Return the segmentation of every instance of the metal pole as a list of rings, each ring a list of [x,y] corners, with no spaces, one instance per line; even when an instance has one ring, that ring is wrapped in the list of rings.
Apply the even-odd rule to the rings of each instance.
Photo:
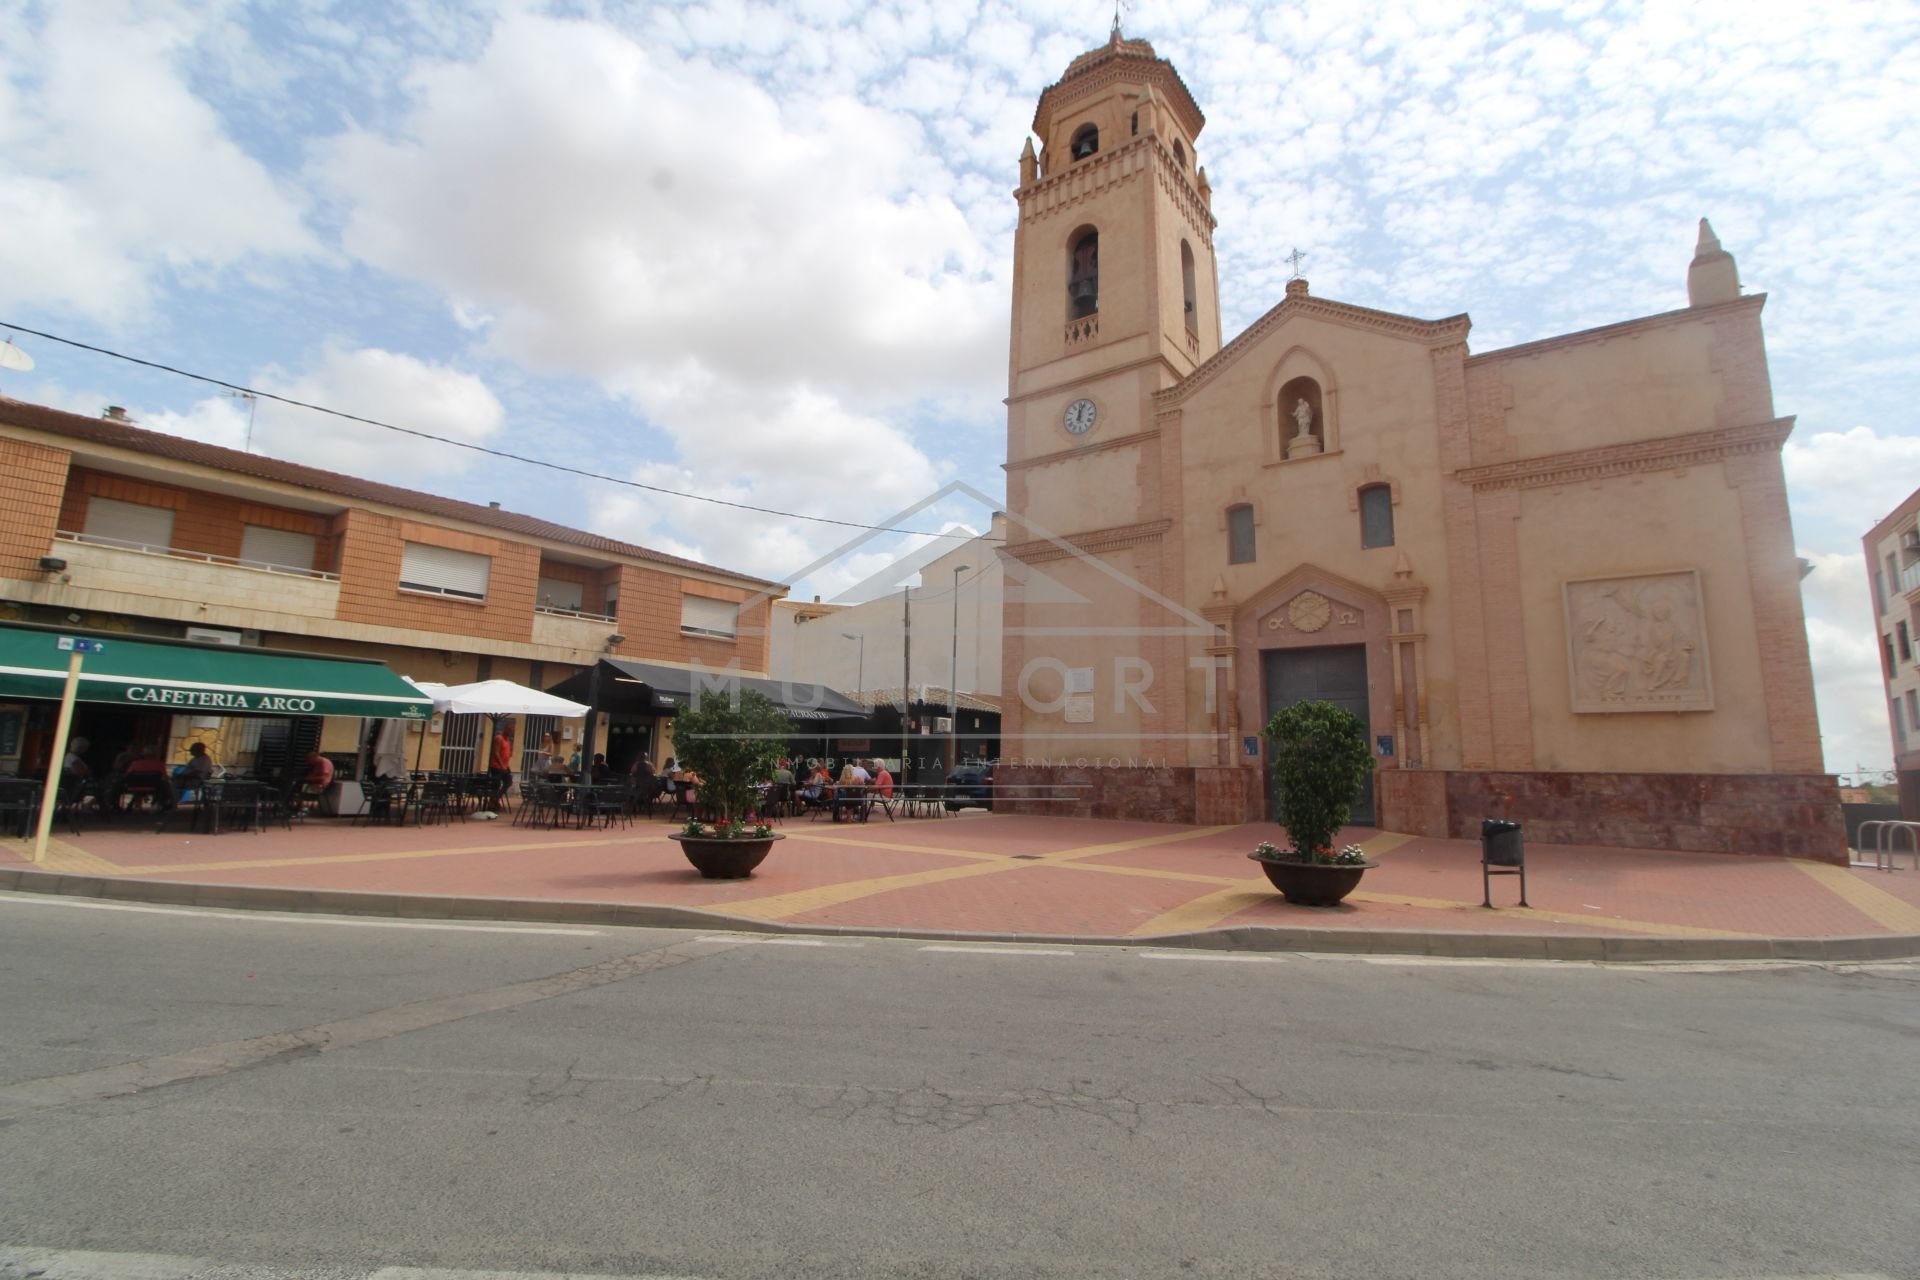
[[[911,777],[908,759],[910,742],[909,731],[909,715],[911,704],[911,611],[911,586],[903,587],[903,669],[902,698],[899,706],[901,745],[901,763],[903,779]]]
[[[949,679],[949,727],[947,757],[947,769],[950,774],[958,764],[957,729],[957,662],[958,614],[960,575],[970,569],[971,565],[964,564],[954,567],[952,642],[950,656]]]
[[[596,658],[589,675],[589,711],[582,734],[581,759],[581,774],[583,779],[590,778],[596,735],[597,720],[599,709],[601,662]]]
[[[46,781],[44,786],[34,845],[30,860],[35,863],[43,862],[53,820],[82,666],[83,654],[76,648],[70,654]]]

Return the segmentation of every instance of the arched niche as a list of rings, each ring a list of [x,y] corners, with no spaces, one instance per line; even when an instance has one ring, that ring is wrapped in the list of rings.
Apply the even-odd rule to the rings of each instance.
[[[1281,357],[1267,379],[1262,408],[1263,453],[1268,463],[1295,461],[1332,454],[1340,449],[1339,387],[1331,369],[1317,354],[1302,346],[1294,346]],[[1300,430],[1298,402],[1306,400],[1309,410],[1309,430],[1304,437]]]

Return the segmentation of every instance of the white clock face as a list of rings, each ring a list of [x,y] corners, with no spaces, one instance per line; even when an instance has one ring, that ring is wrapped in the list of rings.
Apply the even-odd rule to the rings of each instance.
[[[1094,402],[1089,399],[1082,398],[1074,401],[1065,410],[1063,424],[1066,431],[1073,435],[1081,435],[1091,430],[1095,424],[1098,412]]]

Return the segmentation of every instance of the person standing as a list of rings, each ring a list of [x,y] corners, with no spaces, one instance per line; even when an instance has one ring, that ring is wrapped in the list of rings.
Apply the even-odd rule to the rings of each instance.
[[[512,742],[507,731],[511,726],[511,721],[496,722],[496,731],[492,740],[488,773],[492,786],[495,810],[502,804],[513,783],[512,754]]]

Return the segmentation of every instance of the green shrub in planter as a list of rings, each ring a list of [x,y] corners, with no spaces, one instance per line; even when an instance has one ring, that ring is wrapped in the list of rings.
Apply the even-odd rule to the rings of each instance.
[[[743,821],[758,805],[757,786],[770,782],[779,760],[785,753],[785,738],[792,730],[788,717],[770,698],[749,689],[726,694],[710,693],[677,714],[674,723],[674,745],[682,765],[693,770],[701,780],[698,788],[702,806],[715,816],[717,830],[687,833],[726,836],[755,834]]]
[[[1263,732],[1271,740],[1278,820],[1286,828],[1294,855],[1303,861],[1330,862],[1336,860],[1332,841],[1350,817],[1351,808],[1375,766],[1367,741],[1367,729],[1359,718],[1327,701],[1304,701],[1275,714]]]

